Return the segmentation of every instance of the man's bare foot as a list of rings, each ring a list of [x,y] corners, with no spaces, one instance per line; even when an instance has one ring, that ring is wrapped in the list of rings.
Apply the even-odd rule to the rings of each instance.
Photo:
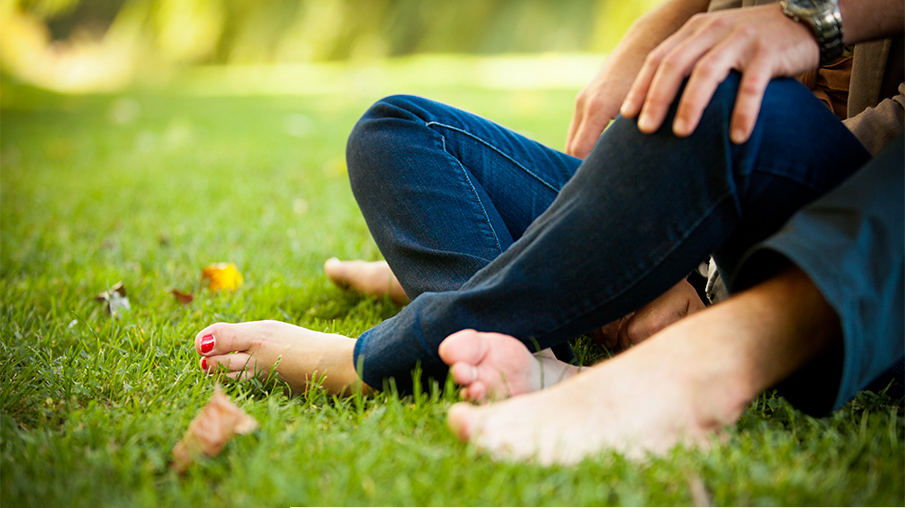
[[[349,287],[360,293],[377,297],[388,295],[393,302],[402,305],[410,302],[398,280],[392,272],[386,261],[376,261],[372,262],[360,261],[341,261],[336,258],[329,258],[324,265],[324,270],[327,276],[337,285],[343,287]]]
[[[841,327],[834,311],[802,271],[792,269],[740,295],[676,323],[637,346],[546,390],[485,406],[457,403],[448,410],[448,424],[460,439],[470,441],[498,458],[570,464],[607,448],[636,457],[646,452],[663,453],[679,443],[708,446],[714,434],[737,421],[749,401],[760,391],[775,384],[830,349],[841,348]]]
[[[247,379],[253,376],[267,376],[274,367],[279,378],[288,384],[292,394],[303,393],[314,378],[332,394],[343,394],[360,382],[354,367],[353,356],[354,340],[340,335],[317,332],[279,321],[258,321],[233,324],[217,323],[207,327],[197,334],[194,343],[196,351],[201,357],[200,364],[203,371],[214,374],[225,370],[227,376],[233,379]]]
[[[549,349],[533,355],[524,344],[511,336],[497,333],[484,333],[473,330],[462,330],[446,338],[439,346],[440,357],[450,367],[455,382],[463,386],[462,395],[466,400],[480,402],[530,393],[553,385],[577,373],[579,368],[556,359]]]
[[[692,444],[706,444],[711,433],[736,420],[745,404],[730,404],[728,409],[711,414],[699,409],[703,401],[705,410],[721,407],[716,400],[699,400],[700,388],[689,382],[687,370],[696,368],[693,360],[667,343],[676,339],[671,337],[655,337],[552,388],[479,408],[463,402],[455,405],[448,412],[448,423],[458,438],[472,442],[498,459],[535,460],[544,465],[556,463],[570,465],[602,449],[612,449],[636,458],[646,452],[663,453],[685,438]],[[719,383],[711,386],[722,390],[726,385]],[[731,391],[719,399],[731,400]]]

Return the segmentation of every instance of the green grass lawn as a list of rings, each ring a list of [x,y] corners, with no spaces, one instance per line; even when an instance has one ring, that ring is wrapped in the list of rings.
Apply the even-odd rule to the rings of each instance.
[[[354,71],[332,66],[323,79],[339,84],[356,75],[358,84],[330,90],[299,81],[299,93],[284,95],[279,87],[239,87],[233,79],[213,71],[113,95],[59,96],[4,82],[2,89],[0,273],[0,482],[3,506],[543,505],[685,505],[703,501],[700,486],[717,505],[905,505],[905,414],[901,401],[867,392],[829,418],[811,419],[769,392],[753,402],[728,440],[707,453],[681,449],[638,465],[608,452],[570,468],[496,463],[453,438],[445,427],[445,414],[456,390],[434,386],[406,399],[389,394],[335,401],[318,391],[290,400],[275,383],[223,383],[227,394],[261,424],[254,434],[234,438],[219,457],[202,461],[181,477],[168,468],[172,448],[213,391],[216,381],[200,372],[191,342],[196,332],[211,322],[276,318],[310,328],[354,336],[399,311],[392,303],[357,296],[332,286],[320,272],[327,257],[380,258],[348,187],[343,157],[346,136],[358,116],[381,94],[403,92],[427,95],[480,113],[561,148],[576,92],[563,86],[533,89],[411,78],[420,69],[436,69],[437,61],[422,58],[406,67]],[[234,293],[213,294],[201,287],[200,268],[220,260],[236,263],[246,283]],[[113,320],[93,297],[118,281],[125,283],[132,310]],[[181,306],[169,292],[173,288],[196,293],[194,302]]]

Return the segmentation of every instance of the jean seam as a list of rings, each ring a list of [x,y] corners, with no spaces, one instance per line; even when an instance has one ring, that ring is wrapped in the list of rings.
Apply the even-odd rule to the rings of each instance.
[[[501,243],[490,218],[477,190],[470,178],[467,171],[460,161],[447,150],[446,139],[441,133],[442,148],[445,153],[455,161],[471,190],[480,207],[486,223],[489,227],[500,253],[502,253],[503,249]]]
[[[437,126],[454,131],[469,137],[488,147],[502,157],[506,159],[526,173],[557,194],[559,193],[559,189],[543,179],[525,166],[514,159],[499,148],[484,139],[461,128],[435,121],[429,121],[425,123],[427,127]]]

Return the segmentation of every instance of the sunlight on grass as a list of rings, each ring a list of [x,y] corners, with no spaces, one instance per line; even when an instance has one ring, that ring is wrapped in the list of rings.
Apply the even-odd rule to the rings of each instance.
[[[365,66],[354,64],[233,69],[205,68],[108,95],[60,95],[4,82],[0,155],[0,495],[4,506],[539,505],[688,505],[709,497],[717,505],[900,505],[905,497],[905,413],[901,400],[866,392],[833,416],[821,419],[806,417],[770,391],[755,399],[728,440],[707,453],[678,448],[665,457],[637,464],[605,452],[573,468],[497,463],[456,441],[445,425],[446,410],[456,398],[455,386],[440,381],[407,398],[391,392],[340,400],[315,390],[289,400],[276,380],[235,383],[219,379],[232,400],[261,424],[257,432],[231,440],[219,457],[201,460],[180,477],[169,469],[171,451],[219,381],[201,373],[192,342],[198,330],[215,321],[280,319],[316,330],[355,336],[399,311],[390,301],[364,298],[329,284],[320,267],[328,256],[380,259],[350,190],[343,160],[346,137],[360,114],[381,95],[400,92],[420,93],[472,110],[554,146],[562,146],[578,86],[598,67],[594,56],[478,58],[445,56],[389,60]],[[216,262],[232,262],[245,281],[233,291],[206,290],[201,268]],[[94,297],[120,280],[127,286],[130,309],[114,319]],[[194,293],[191,303],[181,303],[170,290]],[[531,77],[549,65],[558,75]]]

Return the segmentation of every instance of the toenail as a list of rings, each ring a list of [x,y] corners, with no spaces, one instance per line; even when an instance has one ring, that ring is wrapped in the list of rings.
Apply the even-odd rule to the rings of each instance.
[[[203,370],[207,370],[207,362],[206,358],[202,357],[201,362],[201,367]]]
[[[214,339],[213,335],[205,335],[202,339],[200,347],[202,354],[208,353],[212,351],[214,347]]]

